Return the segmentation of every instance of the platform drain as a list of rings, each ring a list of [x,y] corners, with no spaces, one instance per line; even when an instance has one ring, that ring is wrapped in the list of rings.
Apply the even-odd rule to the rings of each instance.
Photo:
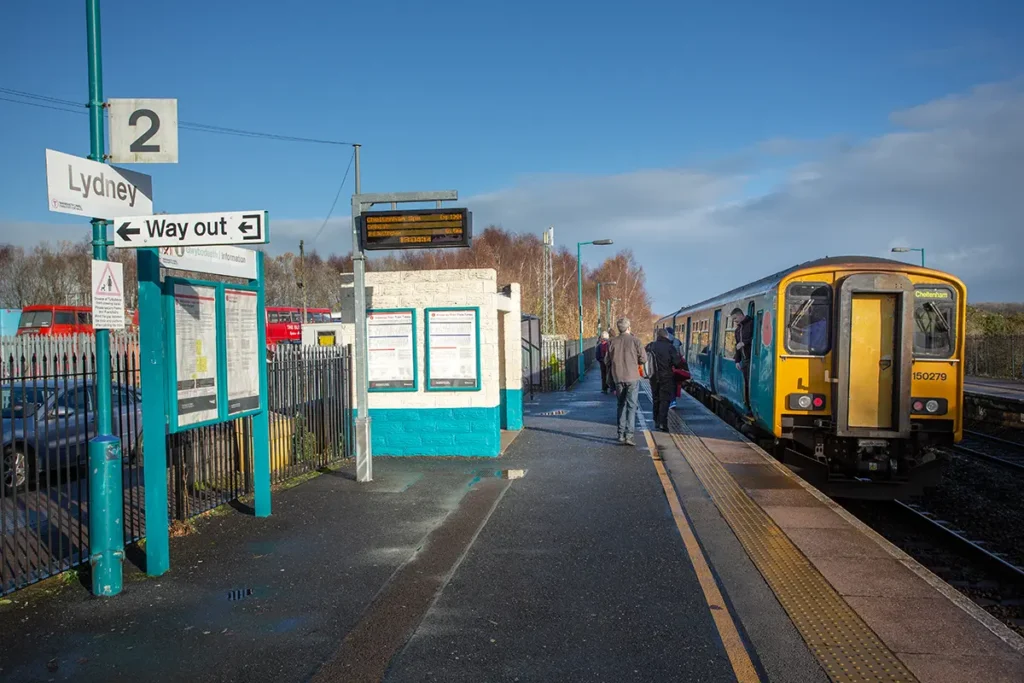
[[[243,589],[238,589],[229,591],[226,598],[230,601],[238,601],[250,596],[252,596],[254,592],[252,588],[247,588]]]

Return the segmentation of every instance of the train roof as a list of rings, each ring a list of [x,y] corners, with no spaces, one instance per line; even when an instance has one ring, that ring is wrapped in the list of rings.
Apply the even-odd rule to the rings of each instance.
[[[798,264],[695,304],[684,306],[674,312],[662,317],[659,321],[671,318],[682,312],[690,310],[701,309],[721,303],[727,303],[734,300],[748,298],[761,294],[795,271],[826,266],[853,265],[881,265],[905,267],[913,265],[905,262],[886,258],[856,255],[824,257]]]

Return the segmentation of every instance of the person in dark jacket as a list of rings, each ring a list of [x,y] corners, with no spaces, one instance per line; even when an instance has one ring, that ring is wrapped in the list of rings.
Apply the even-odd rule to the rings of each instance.
[[[596,355],[596,359],[600,365],[602,386],[601,392],[606,394],[611,386],[609,366],[606,362],[609,346],[609,334],[607,331],[602,333],[601,338],[597,346]]]
[[[683,367],[683,358],[671,340],[667,330],[659,329],[656,334],[656,340],[647,346],[647,350],[654,359],[655,367],[649,379],[653,401],[653,413],[656,429],[668,431],[667,423],[669,406],[675,397],[676,382],[674,369]]]
[[[734,308],[730,314],[733,319],[736,345],[734,360],[738,369],[742,372],[744,384],[744,396],[746,405],[749,409],[749,384],[750,364],[752,355],[753,337],[754,332],[753,327],[754,321],[739,308]]]

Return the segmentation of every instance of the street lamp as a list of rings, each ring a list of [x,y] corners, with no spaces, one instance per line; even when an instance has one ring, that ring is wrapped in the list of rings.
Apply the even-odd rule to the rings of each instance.
[[[597,333],[599,337],[601,333],[601,299],[600,294],[602,285],[609,286],[616,285],[618,282],[603,282],[605,283],[597,282]]]
[[[578,376],[581,378],[584,372],[583,325],[582,288],[581,246],[586,245],[598,245],[602,246],[614,244],[611,239],[601,239],[577,243],[578,309],[579,325],[578,354]]]
[[[897,253],[916,252],[921,252],[921,266],[925,268],[925,252],[924,248],[896,247],[894,247],[890,250]]]

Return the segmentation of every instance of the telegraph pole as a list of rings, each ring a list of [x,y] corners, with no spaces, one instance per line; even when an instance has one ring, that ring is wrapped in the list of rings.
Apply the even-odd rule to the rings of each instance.
[[[306,278],[305,279],[306,272],[304,264],[304,240],[300,240],[299,250],[300,252],[300,280],[299,287],[302,291],[302,319],[301,324],[304,325],[308,322],[307,301]]]
[[[99,596],[115,596],[122,591],[122,561],[124,556],[123,523],[122,462],[120,440],[111,434],[111,378],[109,330],[98,328],[95,332],[95,355],[96,435],[88,444],[89,482],[89,542],[93,594]],[[86,0],[86,13],[90,133],[90,159],[101,163],[105,162],[100,15],[99,0]],[[95,217],[92,222],[92,258],[101,261],[107,261],[107,221]]]

